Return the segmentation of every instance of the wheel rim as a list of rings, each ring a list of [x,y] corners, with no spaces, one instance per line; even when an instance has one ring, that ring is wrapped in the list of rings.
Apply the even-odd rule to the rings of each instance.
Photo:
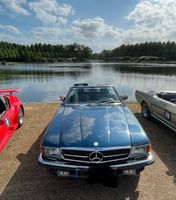
[[[144,104],[143,106],[143,110],[142,108],[143,115],[144,117],[148,117],[148,110],[146,106]]]
[[[19,124],[22,125],[23,123],[23,113],[21,109],[20,108],[19,115]]]

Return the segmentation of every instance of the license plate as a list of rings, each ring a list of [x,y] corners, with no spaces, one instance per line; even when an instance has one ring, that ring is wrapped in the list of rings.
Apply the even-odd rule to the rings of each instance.
[[[123,170],[123,174],[126,175],[136,175],[136,170],[134,169],[130,169],[128,170]]]

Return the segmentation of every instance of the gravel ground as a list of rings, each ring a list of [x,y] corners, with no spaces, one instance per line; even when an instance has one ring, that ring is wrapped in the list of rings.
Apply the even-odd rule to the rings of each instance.
[[[156,161],[153,165],[146,167],[139,177],[119,177],[117,187],[112,187],[108,184],[109,180],[101,182],[88,183],[86,180],[75,180],[55,177],[55,176],[49,173],[45,169],[38,166],[37,160],[39,149],[39,145],[42,135],[42,131],[50,120],[57,108],[57,104],[27,104],[25,107],[25,121],[23,127],[15,132],[0,155],[0,199],[5,199],[26,200],[31,199],[35,200],[46,199],[59,199],[63,200],[68,199],[80,199],[91,200],[96,199],[115,200],[122,199],[131,200],[135,199],[150,200],[176,200],[176,135],[175,133],[155,120],[148,121],[143,119],[140,113],[140,107],[136,104],[130,104],[129,106],[143,126],[152,143]]]

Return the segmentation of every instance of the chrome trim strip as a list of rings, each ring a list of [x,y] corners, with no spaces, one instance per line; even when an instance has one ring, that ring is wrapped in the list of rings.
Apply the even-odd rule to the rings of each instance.
[[[64,161],[76,162],[80,163],[93,164],[95,164],[93,162],[89,161],[76,160],[72,159],[68,159],[64,158]],[[101,163],[103,164],[104,163],[114,162],[119,161],[126,160],[130,157],[130,153],[129,156],[125,158],[111,160],[98,162]]]
[[[130,162],[123,164],[115,165],[111,165],[110,168],[115,170],[116,169],[123,167],[127,167],[134,166],[135,168],[135,165],[141,165],[139,164],[149,165],[153,163],[154,163],[155,159],[154,161],[154,157],[152,153],[150,152],[147,158],[148,159],[143,160]]]
[[[103,155],[104,158],[110,158],[115,157],[124,156],[130,154],[130,151],[129,153],[121,154],[114,155],[116,154],[112,155],[105,156]],[[125,157],[124,159],[126,159]]]
[[[89,156],[84,156],[72,154],[63,154],[63,158],[65,158],[65,156],[73,157],[78,158],[89,158]],[[103,155],[104,158],[110,158],[122,156],[128,155],[130,153],[126,153],[124,154],[119,154],[115,155],[114,153],[114,155],[110,155],[106,156]]]
[[[63,154],[63,158],[65,158],[65,156],[73,157],[80,158],[88,158],[88,156],[84,156],[71,154]]]
[[[165,125],[171,129],[175,132],[176,132],[176,129],[175,129],[171,126],[166,123],[155,115],[151,113],[152,118],[153,117]]]
[[[126,149],[130,149],[133,147],[131,146],[120,146],[116,147],[109,147],[111,148],[107,147],[89,147],[91,148],[87,147],[86,148],[76,147],[60,147],[61,150],[65,150],[63,149],[68,150],[72,150],[87,151],[100,151],[115,150]]]
[[[47,146],[41,146],[44,148],[58,148],[62,151],[63,150],[71,150],[86,151],[101,151],[116,150],[127,149],[131,150],[132,147],[141,147],[149,145],[147,144],[143,145],[133,146],[126,146],[110,147],[89,147],[91,148],[87,147],[86,148],[80,147],[59,147],[51,146],[53,147]],[[153,116],[152,113],[151,115]]]
[[[163,101],[161,100],[166,101],[163,103],[170,103],[172,107],[175,107],[175,104],[163,99],[159,98],[160,99],[162,99],[158,101]],[[162,110],[166,110],[168,109],[165,109],[161,106],[157,104],[152,103],[151,105],[155,105],[153,106],[160,108]],[[176,116],[176,114],[172,112],[168,110],[170,112],[171,112],[171,114]],[[152,112],[159,116],[162,117],[160,115],[154,112]]]
[[[41,165],[48,167],[55,167],[66,168],[71,170],[72,169],[79,169],[88,170],[89,168],[89,166],[73,165],[68,164],[64,162],[58,161],[54,161],[44,160],[41,153],[40,152],[38,160]],[[113,170],[119,169],[125,167],[123,168],[127,167],[130,167],[135,168],[136,165],[149,165],[153,163],[154,163],[154,157],[152,153],[150,152],[147,158],[148,159],[136,161],[133,161],[123,164],[110,165],[110,168]]]

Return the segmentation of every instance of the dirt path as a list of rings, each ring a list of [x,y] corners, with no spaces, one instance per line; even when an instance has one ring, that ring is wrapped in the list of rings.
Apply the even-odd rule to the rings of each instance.
[[[154,165],[149,166],[142,172],[140,177],[135,179],[132,177],[120,177],[118,187],[113,188],[101,183],[95,183],[89,184],[84,180],[74,180],[58,178],[48,173],[45,169],[38,166],[37,160],[39,148],[39,144],[42,136],[42,131],[45,127],[57,109],[57,104],[27,104],[25,107],[25,121],[23,127],[14,133],[5,148],[0,155],[0,199],[13,199],[17,200],[28,199],[36,200],[45,199],[59,199],[63,200],[68,199],[81,200],[83,199],[88,200],[99,199],[112,200],[125,199],[130,200],[134,199],[151,200],[176,200],[176,134],[155,120],[149,121],[143,119],[140,113],[140,107],[136,104],[130,104],[129,106],[135,114],[147,133],[152,143],[156,161]]]

